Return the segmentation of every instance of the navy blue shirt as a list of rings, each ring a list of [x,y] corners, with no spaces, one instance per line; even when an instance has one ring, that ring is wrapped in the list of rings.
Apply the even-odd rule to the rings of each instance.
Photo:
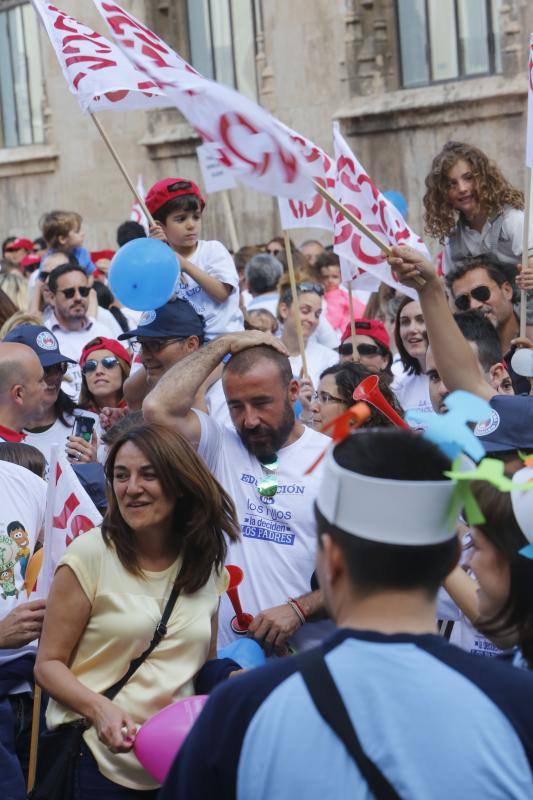
[[[533,674],[492,659],[478,658],[451,645],[436,635],[389,635],[341,629],[324,646],[327,664],[339,689],[365,752],[378,766],[402,798],[409,800],[446,800],[468,798],[483,800],[533,799]],[[230,800],[333,800],[371,797],[369,790],[350,755],[316,709],[299,672],[300,656],[280,660],[230,680],[214,691],[179,754],[160,793],[160,800]]]

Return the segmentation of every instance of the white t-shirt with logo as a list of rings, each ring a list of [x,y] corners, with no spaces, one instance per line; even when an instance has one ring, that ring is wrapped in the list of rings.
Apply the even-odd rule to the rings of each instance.
[[[284,604],[288,597],[298,597],[311,591],[310,581],[315,568],[315,557],[317,546],[316,526],[313,507],[320,483],[322,463],[309,475],[304,474],[314,461],[331,443],[331,438],[307,428],[298,440],[278,451],[278,491],[273,498],[263,498],[258,493],[257,484],[264,474],[257,458],[247,451],[235,429],[219,426],[213,419],[196,410],[201,426],[201,436],[198,452],[218,480],[234,501],[242,534],[240,541],[229,545],[227,563],[239,566],[245,574],[238,591],[243,611],[254,616],[261,611]],[[312,646],[332,631],[332,622],[304,624],[290,640],[299,649]],[[230,624],[235,612],[226,594],[220,602],[218,647],[223,647],[235,639]]]
[[[0,618],[2,619],[16,606],[27,601],[24,582],[27,565],[43,530],[45,513],[47,484],[30,470],[10,462],[0,461]]]
[[[431,414],[435,413],[432,406],[429,394],[429,379],[427,375],[423,374],[411,374],[405,373],[400,376],[396,377],[392,385],[392,388],[401,406],[405,412],[412,410],[425,413]]]
[[[244,326],[242,313],[239,306],[239,279],[234,262],[230,254],[221,242],[215,240],[211,241],[200,240],[193,255],[186,259],[211,276],[233,287],[233,291],[224,303],[219,303],[207,293],[188,275],[184,276],[187,285],[179,282],[175,285],[178,296],[190,302],[198,314],[204,318],[205,326],[205,337],[207,341],[211,340],[225,333],[242,331]]]
[[[321,373],[327,368],[339,362],[339,354],[334,350],[324,346],[309,338],[305,347],[305,353],[308,371],[314,387],[316,389],[319,382]],[[302,369],[302,360],[300,355],[289,357],[294,376],[299,379]]]

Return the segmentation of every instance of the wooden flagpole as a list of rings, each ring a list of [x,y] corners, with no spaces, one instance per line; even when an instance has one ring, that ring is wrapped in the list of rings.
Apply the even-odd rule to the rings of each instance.
[[[239,243],[235,223],[234,217],[230,201],[228,189],[221,192],[223,206],[228,226],[231,245],[233,252],[236,253],[239,249]]]
[[[532,170],[530,167],[526,167],[526,176],[525,199],[523,231],[522,248],[522,265],[527,268],[529,255],[529,230],[531,211],[531,192]],[[520,296],[520,336],[525,338],[527,325],[527,292],[521,289]]]
[[[348,283],[348,298],[349,302],[350,322],[350,331],[352,346],[352,360],[355,361],[356,359],[356,341],[355,318],[353,301],[352,284],[351,279]]]
[[[284,230],[283,233],[289,276],[292,296],[292,303],[294,308],[296,325],[296,330],[299,348],[302,361],[302,369],[304,377],[309,378],[305,350],[305,344],[303,334],[296,282],[289,234],[288,230]]]
[[[97,129],[110,152],[132,193],[142,209],[148,220],[150,226],[154,225],[154,220],[147,207],[144,200],[138,192],[122,161],[99,120],[94,113],[89,113]]]

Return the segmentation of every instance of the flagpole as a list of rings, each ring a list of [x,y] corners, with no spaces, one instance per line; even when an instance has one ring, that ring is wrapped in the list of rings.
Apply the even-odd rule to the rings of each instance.
[[[352,360],[355,361],[356,359],[356,341],[355,318],[353,301],[352,284],[351,279],[348,283],[348,298],[349,302],[350,324],[350,331],[352,346]]]
[[[226,189],[221,192],[223,206],[228,226],[231,245],[233,252],[236,253],[239,249],[239,243],[232,209],[229,196],[229,193]]]
[[[522,250],[522,263],[524,268],[528,266],[529,252],[529,231],[531,211],[531,191],[532,171],[530,167],[526,167],[526,176],[525,199]],[[520,296],[520,336],[525,338],[527,325],[527,291],[521,289]]]
[[[143,198],[140,196],[116,150],[99,120],[92,111],[90,115],[96,127],[109,150],[130,189],[143,211],[148,221],[150,226],[154,225],[154,220],[147,207]]]
[[[28,775],[27,789],[29,794],[34,787],[35,783],[37,766],[40,719],[41,697],[41,688],[35,683],[34,690],[32,720],[29,756]]]
[[[299,304],[291,247],[289,234],[288,230],[284,229],[283,234],[291,289],[292,299],[292,304],[294,308],[298,344],[302,361],[302,370],[304,378],[309,378],[305,350],[305,344],[303,334]]]

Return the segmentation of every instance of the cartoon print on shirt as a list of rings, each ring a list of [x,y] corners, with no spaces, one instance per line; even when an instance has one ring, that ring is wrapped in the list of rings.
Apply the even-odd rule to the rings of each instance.
[[[7,534],[17,546],[18,550],[16,558],[19,562],[22,577],[24,578],[28,561],[30,556],[29,540],[29,536],[21,522],[17,521],[13,521],[8,524],[7,529]]]
[[[10,596],[18,598],[19,592],[15,582],[15,575],[14,570],[17,558],[17,547],[10,537],[5,535],[0,535],[0,596],[5,599]]]

